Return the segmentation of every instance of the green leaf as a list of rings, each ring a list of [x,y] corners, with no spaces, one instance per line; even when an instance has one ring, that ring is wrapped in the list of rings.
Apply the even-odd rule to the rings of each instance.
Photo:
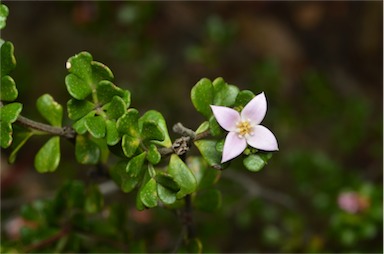
[[[196,190],[197,186],[196,180],[192,172],[186,165],[176,154],[172,154],[171,157],[168,168],[168,172],[170,176],[172,176],[176,183],[180,186],[180,190],[177,194],[177,198],[181,198],[188,194],[192,193]]]
[[[211,140],[199,140],[194,142],[194,143],[204,158],[210,166],[217,166],[221,164],[221,153],[216,150],[216,145],[217,141]]]
[[[51,172],[55,171],[59,165],[61,153],[60,155],[60,138],[58,137],[53,137],[48,140],[38,152],[35,157],[34,165],[38,172],[42,173]]]
[[[199,192],[198,193],[194,200],[194,204],[199,210],[207,212],[213,212],[217,210],[221,207],[222,202],[221,193],[219,190],[211,188],[203,191]]]
[[[127,107],[126,104],[123,99],[117,96],[114,96],[111,101],[108,107],[107,111],[107,115],[108,119],[117,119],[121,117],[126,111]]]
[[[209,123],[208,121],[204,121],[198,128],[195,132],[197,134],[203,133],[204,132],[208,130],[209,128]]]
[[[85,81],[79,77],[73,74],[68,74],[65,79],[65,83],[68,91],[70,95],[76,99],[81,100],[83,100],[89,96],[92,92],[92,88],[88,85],[86,81]]]
[[[91,140],[82,135],[77,135],[76,139],[75,152],[76,158],[79,163],[84,164],[97,164],[100,158],[101,151],[97,144],[96,144]]]
[[[0,120],[2,123],[12,123],[16,121],[22,109],[22,104],[20,103],[14,102],[1,107],[0,108]]]
[[[86,100],[84,100],[70,99],[67,104],[68,117],[73,120],[77,120],[85,116],[86,115],[91,111],[95,109],[95,105],[92,103]]]
[[[43,95],[37,99],[37,108],[40,113],[51,125],[61,127],[63,114],[63,110],[62,106],[55,101],[52,97],[52,96],[48,94]]]
[[[103,104],[103,105],[112,101],[112,100],[115,96],[120,97],[122,98],[126,105],[127,104],[129,104],[130,100],[130,95],[129,91],[125,90],[122,89],[118,87],[111,82],[107,80],[103,80],[98,83],[96,91],[99,102],[99,103]]]
[[[92,81],[92,70],[91,63],[93,59],[91,54],[87,52],[80,52],[80,53],[75,55],[75,56],[70,57],[67,62],[67,68],[69,72],[75,75],[79,78],[86,82],[86,84],[90,84]]]
[[[140,191],[139,193],[140,197],[141,200],[146,207],[151,208],[157,206],[157,184],[155,180],[156,179],[151,178],[144,186]]]
[[[144,210],[146,207],[142,201],[140,195],[141,190],[143,189],[145,185],[151,178],[150,174],[149,174],[148,170],[146,170],[141,182],[141,185],[137,193],[136,200],[136,208],[139,210]]]
[[[123,116],[118,119],[117,124],[117,128],[120,134],[127,134],[131,136],[132,137],[140,138],[139,126],[138,123],[139,117],[139,113],[136,109],[130,108]]]
[[[146,155],[146,152],[144,152],[132,158],[128,163],[126,167],[126,170],[129,176],[132,177],[138,177],[142,171],[142,170]]]
[[[205,78],[203,78],[192,88],[191,93],[191,99],[193,104],[197,111],[204,115],[207,119],[208,118],[213,114],[211,110],[210,105],[213,104],[213,99],[214,91],[213,86],[210,80]]]
[[[85,122],[85,126],[92,136],[96,138],[102,138],[105,136],[106,132],[106,124],[105,119],[101,116],[92,116],[94,117],[90,117],[86,118]]]
[[[106,141],[107,140],[102,138],[102,139],[91,137],[90,137],[92,141],[93,142],[98,146],[100,150],[100,154],[99,163],[103,163],[106,164],[109,157],[110,151]]]
[[[92,61],[91,63],[92,75],[93,75],[92,79],[95,84],[103,80],[105,80],[112,81],[114,78],[114,76],[111,70],[105,65],[101,63],[96,61]]]
[[[216,118],[214,116],[210,116],[212,117],[209,120],[210,132],[212,136],[218,136],[222,134],[222,129],[221,127],[217,122]]]
[[[180,191],[180,187],[175,181],[172,177],[167,174],[163,172],[160,172],[154,176],[155,179],[158,184],[163,186],[163,187],[168,189],[173,192],[178,193],[176,192]]]
[[[175,203],[176,199],[176,192],[174,192],[171,190],[159,184],[157,184],[157,194],[160,200],[165,204],[171,204]]]
[[[8,7],[6,5],[2,4],[0,6],[0,29],[3,29],[6,25],[6,20],[9,13]]]
[[[11,124],[5,122],[1,122],[0,127],[0,136],[1,146],[2,148],[6,148],[10,146],[12,143],[12,128]]]
[[[126,171],[127,163],[126,161],[122,161],[118,163],[115,166],[110,169],[110,173],[113,180],[119,185],[123,192],[127,193],[133,190],[137,185],[139,181],[139,177],[134,178],[130,177]]]
[[[76,132],[81,135],[86,133],[87,129],[85,125],[85,122],[87,118],[94,117],[95,113],[95,111],[91,111],[85,116],[74,123],[72,127],[73,127]]]
[[[0,67],[1,73],[1,77],[3,77],[9,74],[11,70],[13,70],[16,66],[16,59],[14,55],[14,47],[12,43],[8,41],[5,41],[1,46],[1,69]]]
[[[91,213],[95,213],[101,211],[102,208],[104,203],[103,195],[101,194],[99,189],[98,187],[94,185],[90,185],[86,191],[85,200],[85,208],[86,212]]]
[[[1,130],[0,134],[1,142],[1,147],[5,148],[9,147],[12,143],[12,136],[13,132],[11,123],[15,122],[17,119],[22,109],[22,104],[18,103],[13,103],[0,107],[0,124]]]
[[[128,157],[128,158],[133,156],[135,153],[137,149],[140,144],[140,139],[138,138],[127,135],[124,135],[122,139],[122,146],[124,154]]]
[[[13,101],[17,98],[18,94],[18,90],[17,89],[14,81],[12,77],[8,76],[5,76],[1,78],[0,95],[0,100],[5,101]]]
[[[236,99],[234,106],[237,107],[239,107],[241,109],[251,100],[255,97],[254,93],[252,91],[246,90],[242,90],[244,91],[240,91],[237,96]]]
[[[161,159],[161,155],[158,150],[155,144],[150,144],[148,148],[147,155],[147,159],[151,164],[155,165],[159,163]]]
[[[166,122],[163,116],[160,112],[153,110],[148,110],[139,120],[139,125],[140,129],[142,129],[145,122],[154,122],[160,130],[162,133],[163,137],[162,141],[156,140],[152,142],[156,144],[165,147],[169,147],[173,144],[172,143],[171,139],[170,139],[167,127]]]
[[[254,154],[250,155],[243,160],[243,163],[244,165],[249,171],[256,172],[260,170],[266,165],[268,160],[272,157],[272,153],[267,153],[265,154]]]
[[[230,85],[228,85],[222,78],[218,78],[213,81],[214,95],[213,103],[214,105],[227,106],[227,107],[231,106],[235,103],[239,90],[236,86]]]
[[[190,156],[192,157],[188,157],[186,163],[193,173],[196,179],[198,186],[199,189],[211,188],[213,184],[214,184],[219,180],[221,173],[221,171],[208,166],[207,162],[200,156]]]
[[[31,131],[26,132],[22,131],[17,131],[19,132],[15,132],[14,139],[11,146],[12,152],[9,157],[8,159],[9,163],[14,163],[16,159],[16,156],[18,152],[21,148],[33,134]]]
[[[112,120],[106,120],[106,132],[107,144],[110,146],[116,145],[120,140],[120,137],[118,131],[117,132],[116,122]]]
[[[157,123],[152,121],[146,121],[142,124],[141,135],[141,139],[144,140],[152,140],[163,141],[164,139],[164,135],[162,131]]]

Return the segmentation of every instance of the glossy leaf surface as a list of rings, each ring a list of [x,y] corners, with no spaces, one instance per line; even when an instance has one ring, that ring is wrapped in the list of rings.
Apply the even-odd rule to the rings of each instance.
[[[61,125],[63,114],[63,110],[62,106],[53,99],[51,95],[47,94],[45,94],[38,98],[38,99],[36,103],[38,111],[51,125],[61,127]]]
[[[60,152],[60,138],[58,137],[52,137],[43,145],[36,155],[35,158],[34,164],[37,171],[41,173],[52,172],[56,170],[59,164],[61,155]]]
[[[214,105],[227,106],[227,107],[231,106],[235,103],[239,90],[236,86],[230,85],[228,85],[222,78],[218,78],[213,81],[214,95],[213,103]]]
[[[99,161],[101,152],[99,147],[93,141],[86,137],[82,135],[77,135],[76,139],[75,152],[76,158],[79,163],[84,164],[95,164]]]
[[[67,104],[68,116],[69,118],[73,120],[77,120],[83,117],[88,114],[88,113],[94,109],[95,109],[95,105],[92,103],[86,100],[84,100],[70,99]]]
[[[106,132],[106,126],[105,119],[101,116],[95,116],[91,117],[88,117],[85,121],[85,126],[91,135],[96,138],[102,138],[105,136]]]
[[[163,140],[161,141],[157,140],[153,141],[153,143],[166,147],[170,147],[172,144],[171,140],[169,136],[167,125],[165,120],[163,116],[160,112],[153,110],[148,110],[139,120],[139,125],[141,129],[142,127],[144,122],[155,122],[158,127],[161,131],[163,135]]]
[[[18,96],[18,91],[16,87],[15,82],[12,77],[11,77],[7,75],[3,77],[1,77],[0,96],[0,100],[5,101],[14,101]]]
[[[180,190],[177,194],[177,198],[181,198],[188,194],[189,194],[195,191],[197,187],[197,183],[195,177],[192,172],[180,158],[176,154],[172,154],[171,157],[168,168],[168,172],[170,176],[172,176],[175,182],[179,185],[181,189]]]
[[[138,177],[142,171],[142,170],[146,155],[146,152],[144,152],[132,158],[128,163],[126,167],[126,170],[129,176],[135,178],[133,177]]]
[[[3,29],[6,25],[6,20],[9,13],[8,7],[6,5],[0,4],[0,29]]]
[[[140,197],[141,200],[146,207],[151,208],[157,206],[157,184],[155,180],[156,179],[151,178],[144,186],[140,191],[139,193]]]
[[[194,142],[195,146],[196,145],[203,157],[207,162],[210,166],[214,166],[222,164],[221,163],[221,153],[216,150],[216,145],[217,141],[211,140],[199,140]]]
[[[210,80],[205,78],[203,78],[192,88],[191,93],[191,99],[193,104],[197,111],[204,115],[207,119],[208,118],[212,115],[212,112],[210,106],[213,102],[214,91],[213,86]]]
[[[244,165],[249,171],[256,172],[260,170],[266,165],[268,160],[272,157],[272,155],[271,153],[268,153],[264,154],[254,154],[250,155],[243,160],[243,163]]]

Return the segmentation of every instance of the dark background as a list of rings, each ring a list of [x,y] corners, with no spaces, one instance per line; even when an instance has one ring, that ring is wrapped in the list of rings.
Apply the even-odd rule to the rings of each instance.
[[[278,140],[280,149],[261,172],[250,173],[240,164],[235,164],[224,172],[218,187],[222,190],[223,204],[221,209],[212,214],[196,213],[198,230],[206,252],[382,252],[382,143],[383,137],[382,92],[382,43],[382,1],[305,2],[41,2],[22,2],[4,1],[10,10],[6,28],[2,32],[2,38],[13,42],[18,65],[12,74],[19,90],[18,100],[24,104],[22,115],[42,121],[35,108],[35,100],[44,93],[49,93],[64,106],[69,97],[64,84],[66,59],[84,50],[91,53],[95,59],[109,66],[115,75],[115,83],[132,92],[132,106],[143,112],[152,108],[162,112],[169,126],[179,122],[195,130],[204,119],[194,110],[189,98],[190,89],[201,78],[206,77],[212,80],[221,76],[229,83],[257,93],[265,91],[269,108],[263,124],[273,131]],[[15,165],[8,165],[6,161],[8,151],[2,151],[2,202],[3,220],[18,209],[16,200],[29,201],[42,197],[55,190],[58,184],[68,178],[86,178],[90,167],[75,164],[72,145],[62,141],[63,157],[61,165],[56,174],[40,175],[31,167],[40,139],[31,139],[21,151]],[[139,235],[151,246],[149,250],[166,251],[174,240],[166,225],[172,220],[156,209],[150,212],[150,221]],[[356,214],[350,214],[337,206],[338,195],[351,190],[370,202],[367,208]],[[134,202],[127,202],[127,208],[134,208]]]

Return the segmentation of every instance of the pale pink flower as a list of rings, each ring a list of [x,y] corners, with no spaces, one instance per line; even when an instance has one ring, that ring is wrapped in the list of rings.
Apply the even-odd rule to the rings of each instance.
[[[342,192],[338,197],[338,206],[343,210],[346,212],[351,213],[356,213],[364,210],[369,207],[369,203],[368,199],[362,196],[355,192]]]
[[[224,145],[222,159],[221,163],[228,161],[240,155],[245,150],[248,145],[257,149],[267,151],[274,151],[278,150],[278,146],[277,141],[273,133],[268,129],[260,124],[264,118],[267,110],[267,102],[264,93],[260,93],[251,100],[243,109],[240,113],[234,109],[222,106],[217,106],[211,105],[211,108],[216,119],[220,126],[225,130],[229,132],[226,137]]]

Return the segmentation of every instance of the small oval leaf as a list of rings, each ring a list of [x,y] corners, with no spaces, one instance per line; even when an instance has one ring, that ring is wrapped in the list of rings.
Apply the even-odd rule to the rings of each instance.
[[[133,156],[135,153],[137,149],[140,144],[140,139],[128,135],[124,135],[122,139],[122,148],[124,153],[128,158]]]
[[[63,109],[61,105],[54,100],[52,96],[48,94],[44,94],[37,99],[36,105],[39,112],[51,125],[61,127],[62,120],[63,114]]]
[[[92,116],[94,117],[90,117],[86,118],[85,122],[85,126],[91,135],[96,138],[102,138],[105,136],[106,132],[106,126],[105,119],[101,116]]]
[[[22,104],[20,103],[14,102],[1,107],[0,108],[0,121],[3,123],[12,123],[16,121],[22,109]]]
[[[60,152],[60,138],[58,137],[52,137],[43,145],[36,155],[35,158],[34,164],[37,171],[41,173],[52,172],[56,170],[59,164],[61,155]]]
[[[132,177],[138,177],[142,171],[146,155],[146,152],[144,152],[132,158],[128,163],[126,167],[126,170],[129,176]]]
[[[76,158],[79,163],[84,164],[97,164],[99,160],[101,152],[99,147],[91,140],[82,135],[77,135],[76,139],[75,152]]]
[[[92,93],[92,89],[86,82],[86,81],[73,74],[68,74],[65,79],[65,83],[68,91],[70,95],[76,99],[81,100],[85,99],[86,98]]]
[[[16,87],[15,82],[12,77],[11,77],[7,75],[1,78],[0,93],[0,100],[5,101],[13,101],[17,98],[18,94],[18,91]]]
[[[120,136],[117,130],[116,123],[115,121],[110,120],[106,120],[106,132],[107,144],[110,146],[116,145],[120,140]]]
[[[197,187],[197,183],[195,178],[192,172],[180,158],[176,154],[172,154],[171,157],[168,168],[168,172],[170,176],[172,176],[176,183],[180,186],[180,190],[177,194],[177,198],[181,198],[188,194],[189,194],[195,191]]]
[[[155,180],[156,179],[151,178],[144,186],[140,191],[139,195],[141,200],[146,207],[151,208],[157,206],[157,198],[158,200],[157,193],[157,184]]]
[[[73,120],[77,120],[83,117],[93,110],[95,109],[95,105],[92,103],[86,100],[84,100],[70,99],[67,104],[68,116],[69,118]]]
[[[204,115],[207,119],[208,118],[212,115],[212,111],[211,110],[210,105],[213,104],[213,97],[214,93],[213,86],[210,80],[206,78],[203,78],[192,88],[191,93],[191,99],[193,104],[197,111]]]
[[[268,154],[253,154],[246,157],[243,161],[244,166],[250,171],[255,172],[259,171],[260,170],[266,165],[269,158],[271,158],[272,154],[270,153],[266,153]]]
[[[172,144],[172,142],[169,136],[167,125],[165,120],[163,116],[160,112],[153,110],[148,110],[139,120],[139,126],[142,130],[143,123],[146,122],[155,122],[162,132],[164,137],[162,141],[155,140],[152,142],[158,145],[166,147],[170,147]]]

